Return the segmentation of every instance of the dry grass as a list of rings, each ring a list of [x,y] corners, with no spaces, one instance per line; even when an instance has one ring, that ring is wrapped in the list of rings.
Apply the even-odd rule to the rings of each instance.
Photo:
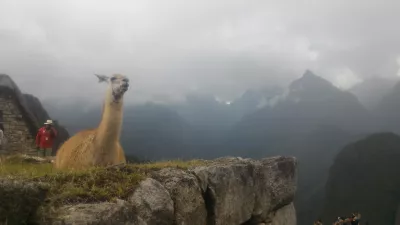
[[[93,168],[85,171],[61,171],[54,169],[52,164],[48,163],[40,164],[28,163],[18,160],[18,156],[10,159],[1,158],[0,163],[0,178],[25,180],[35,182],[44,182],[50,184],[50,188],[47,201],[50,205],[55,206],[61,204],[65,204],[83,202],[92,202],[111,201],[116,198],[124,199],[130,195],[134,190],[138,183],[147,177],[149,173],[164,168],[171,168],[187,169],[194,166],[204,165],[205,161],[198,160],[188,161],[177,160],[173,161],[164,161],[152,163],[136,164],[129,164],[122,168],[118,169]]]
[[[201,160],[192,160],[188,161],[180,160],[171,160],[167,161],[162,161],[149,163],[133,164],[129,164],[129,166],[144,169],[152,169],[173,168],[183,169],[183,170],[191,168],[191,167],[202,166],[207,164],[207,161]]]

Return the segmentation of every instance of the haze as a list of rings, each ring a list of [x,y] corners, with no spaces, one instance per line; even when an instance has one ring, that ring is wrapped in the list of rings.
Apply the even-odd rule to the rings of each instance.
[[[93,73],[107,74],[122,73],[131,78],[132,88],[127,95],[127,102],[150,100],[172,101],[181,99],[188,92],[210,93],[226,101],[230,101],[247,89],[275,85],[286,85],[289,81],[299,77],[306,69],[310,69],[342,88],[346,89],[370,76],[394,77],[399,74],[400,52],[400,32],[397,28],[397,23],[400,19],[400,2],[393,0],[351,0],[307,0],[252,1],[240,0],[201,0],[138,1],[74,0],[65,1],[47,0],[0,0],[0,72],[10,74],[23,91],[33,94],[42,99],[85,99],[102,93],[105,87],[97,83]]]

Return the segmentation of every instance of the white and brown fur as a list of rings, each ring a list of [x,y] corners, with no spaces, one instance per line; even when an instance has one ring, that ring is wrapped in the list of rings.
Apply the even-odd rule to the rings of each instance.
[[[124,76],[115,73],[112,77],[106,80],[102,77],[109,85],[103,107],[102,118],[97,128],[85,130],[79,132],[67,140],[58,150],[54,164],[57,169],[84,169],[92,167],[103,167],[126,162],[125,155],[120,143],[120,138],[123,116],[123,96],[127,90],[129,85],[129,80]]]

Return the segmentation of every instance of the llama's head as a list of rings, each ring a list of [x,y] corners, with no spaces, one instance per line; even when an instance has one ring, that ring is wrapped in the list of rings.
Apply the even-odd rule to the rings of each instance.
[[[129,85],[129,79],[125,76],[119,74],[115,74],[110,77],[103,75],[96,75],[98,74],[95,75],[99,78],[99,82],[105,82],[109,83],[110,87],[110,90],[114,101],[118,102],[123,96],[128,89]]]
[[[129,85],[129,79],[122,75],[118,74],[113,74],[109,79],[113,97],[115,101],[116,101],[120,100],[128,89]]]

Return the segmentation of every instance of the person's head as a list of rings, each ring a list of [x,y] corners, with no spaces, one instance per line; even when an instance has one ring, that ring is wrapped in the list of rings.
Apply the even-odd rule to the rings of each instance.
[[[53,124],[52,120],[47,120],[44,124],[46,129],[50,129],[51,128]]]

